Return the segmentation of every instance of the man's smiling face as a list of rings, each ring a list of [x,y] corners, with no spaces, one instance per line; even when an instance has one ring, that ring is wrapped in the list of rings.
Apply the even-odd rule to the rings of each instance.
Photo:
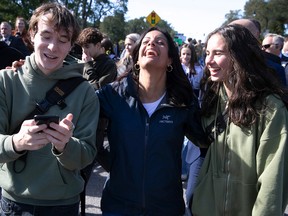
[[[50,21],[52,15],[48,13],[48,14],[42,16],[38,23],[38,30],[36,34],[31,38],[34,43],[35,57],[37,66],[40,68],[43,73],[48,74],[58,69],[63,66],[63,61],[71,49],[72,45],[71,44],[71,35],[63,29],[57,31],[53,22]]]

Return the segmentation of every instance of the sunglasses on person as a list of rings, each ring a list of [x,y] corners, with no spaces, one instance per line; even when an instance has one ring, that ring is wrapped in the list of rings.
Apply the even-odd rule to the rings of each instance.
[[[271,47],[273,45],[277,45],[279,44],[270,43],[272,44],[268,44],[262,45],[262,48],[267,49]]]

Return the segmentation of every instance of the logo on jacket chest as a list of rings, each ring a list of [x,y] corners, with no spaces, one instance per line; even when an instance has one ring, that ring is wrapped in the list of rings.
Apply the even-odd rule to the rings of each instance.
[[[173,124],[173,120],[171,120],[171,116],[169,115],[163,115],[161,121],[160,119],[159,123],[168,124]]]

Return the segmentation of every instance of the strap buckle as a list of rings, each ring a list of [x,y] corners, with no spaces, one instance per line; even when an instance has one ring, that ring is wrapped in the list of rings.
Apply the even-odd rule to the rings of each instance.
[[[62,110],[67,106],[64,99],[62,99],[58,101],[57,104],[60,108]]]
[[[36,109],[41,113],[46,113],[52,105],[52,104],[47,101],[49,100],[43,99],[45,100],[40,101],[42,102],[36,103]]]

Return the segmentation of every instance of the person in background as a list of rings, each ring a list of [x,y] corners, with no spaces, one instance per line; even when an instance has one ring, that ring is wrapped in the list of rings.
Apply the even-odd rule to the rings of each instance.
[[[104,37],[103,35],[97,28],[89,27],[82,30],[76,42],[82,47],[82,53],[85,57],[82,58],[86,63],[84,67],[83,77],[86,78],[93,87],[96,90],[113,81],[114,81],[117,75],[117,70],[115,62],[106,54],[106,51],[102,44]]]
[[[284,38],[284,44],[282,50],[282,56],[288,58],[288,37],[287,34]],[[285,69],[286,83],[287,85],[288,83],[288,59],[287,61],[285,60],[282,61],[282,67],[283,65]]]
[[[283,215],[287,203],[288,189],[287,183],[288,179],[288,151],[287,147],[288,137],[288,131],[287,90],[283,87],[272,69],[267,66],[258,40],[242,25],[229,25],[218,28],[208,35],[206,49],[206,67],[203,86],[203,99],[201,106],[202,125],[212,142],[204,160],[193,197],[192,209],[193,215],[200,216],[213,215],[217,216],[228,215],[238,216],[247,215],[259,215],[264,216]]]
[[[18,17],[20,16],[16,17],[14,33],[14,36],[22,38],[23,41],[26,46],[30,52],[31,54],[33,51],[33,45],[30,40],[30,35],[29,35],[27,30],[26,29],[26,20],[22,17]]]
[[[118,76],[120,76],[128,72],[132,69],[133,65],[132,59],[131,55],[133,51],[133,49],[136,43],[140,36],[139,34],[135,33],[131,33],[126,36],[124,43],[125,48],[121,54],[120,59],[117,63],[117,66]]]
[[[106,51],[105,46],[107,45],[107,41],[103,34],[96,28],[89,27],[82,30],[76,42],[82,47],[82,52],[83,58],[85,62],[83,73],[83,77],[87,79],[91,86],[96,90],[101,88],[109,83],[113,82],[116,78],[117,74],[117,69],[116,64],[114,60],[110,58]],[[96,161],[100,163],[103,168],[107,170],[107,168],[102,161],[106,161],[108,159],[106,158],[107,148],[103,149],[106,127],[107,129],[107,119],[100,118],[98,123],[97,130],[96,142],[97,150],[97,155],[94,160],[93,163],[88,166],[82,170],[82,175],[86,180],[85,188],[91,175],[92,170],[94,165]],[[81,198],[84,199],[85,197]]]
[[[194,75],[197,73],[196,72],[194,68],[194,63],[191,58],[192,52],[188,44],[183,44],[180,49],[180,61],[184,71],[194,91],[193,84],[193,78],[192,74]],[[182,181],[186,181],[188,179],[189,171],[188,165],[186,162],[186,158],[188,146],[187,147],[188,140],[189,139],[185,138],[182,149],[182,170],[181,177]]]
[[[283,56],[288,57],[288,36],[287,34],[284,38],[284,42],[282,50],[282,55],[285,55]]]
[[[288,63],[286,63],[285,68],[285,72],[286,80],[288,83]]]
[[[132,55],[134,66],[130,72],[113,83],[97,91],[101,107],[100,116],[106,117],[109,122],[107,132],[111,155],[110,172],[110,177],[106,183],[102,194],[101,205],[103,216],[118,215],[183,215],[185,210],[181,177],[181,152],[183,141],[185,135],[197,145],[208,146],[200,122],[198,101],[186,76],[181,65],[178,51],[172,38],[169,33],[156,27],[152,27],[143,33],[133,51]]]
[[[196,54],[198,63],[201,63],[199,62],[203,63],[202,65],[204,65],[204,57],[204,53],[203,44],[201,40],[198,40],[196,44],[195,43],[194,47]]]
[[[279,58],[273,54],[265,51],[264,47],[262,48],[264,57],[266,61],[266,64],[274,70],[278,75],[278,77],[282,84],[285,86],[287,83],[284,69],[281,65],[281,59],[279,62]],[[242,26],[249,30],[255,38],[259,41],[260,41],[260,38],[259,38],[261,31],[261,27],[260,23],[257,20],[253,19],[238,19],[231,22],[230,25],[237,24]]]
[[[268,65],[269,64],[279,68],[279,70],[277,70],[283,85],[286,86],[286,81],[285,70],[283,66],[282,67],[281,58],[282,58],[281,51],[283,47],[284,42],[284,38],[281,36],[276,34],[270,33],[268,34],[266,34],[262,42],[262,50],[265,51],[265,55],[267,59],[269,59]],[[284,55],[283,58],[285,57],[286,58]]]
[[[191,210],[190,210],[192,202],[192,198],[197,179],[199,171],[203,162],[206,152],[205,148],[202,149],[202,154],[200,148],[194,145],[186,136],[183,143],[182,156],[182,176],[181,174],[182,181],[187,180],[186,195],[185,203],[186,209],[185,216],[191,216],[192,214]],[[180,60],[184,71],[190,82],[194,92],[198,99],[199,98],[200,82],[203,76],[203,68],[198,61],[194,45],[188,44],[183,44],[180,49]]]
[[[261,31],[261,26],[259,22],[257,20],[253,19],[248,19],[242,18],[244,19],[238,19],[233,21],[229,23],[229,25],[233,25],[235,24],[243,26],[251,32],[254,37],[258,40],[259,40]]]
[[[11,25],[7,22],[3,21],[0,25],[1,31],[1,36],[0,40],[5,42],[8,46],[12,47],[18,50],[25,56],[31,55],[28,49],[21,38],[16,37],[12,35],[12,29]]]
[[[113,60],[116,62],[119,60],[114,51],[114,46],[112,42],[108,37],[104,37],[102,41],[101,40],[101,45],[104,49],[106,54]]]
[[[282,63],[288,61],[288,57],[282,54],[282,50],[284,46],[284,37],[280,35],[271,33],[270,33],[266,35],[265,36],[262,42],[262,48],[267,52],[275,55],[279,57],[280,57],[280,61],[282,66],[284,67],[286,65]]]
[[[199,97],[200,83],[201,80],[203,76],[203,68],[201,64],[199,63],[194,46],[192,46],[188,44],[183,44],[180,49],[180,57],[181,63],[186,75],[188,78],[192,86],[194,92],[197,97]]]
[[[45,98],[46,92],[52,88],[58,81],[76,77],[82,78],[83,64],[63,65],[64,59],[69,52],[78,36],[80,28],[72,13],[65,7],[56,3],[48,3],[40,6],[35,10],[30,20],[29,30],[34,46],[34,53],[27,57],[23,66],[17,69],[17,73],[9,69],[1,70],[0,77],[0,108],[0,162],[1,166],[0,173],[0,184],[2,191],[0,215],[78,216],[80,194],[84,186],[84,181],[80,174],[80,170],[92,162],[97,152],[95,143],[97,126],[99,114],[99,101],[93,89],[87,82],[82,82],[66,97],[64,102],[67,107],[54,105],[45,113],[49,115],[58,115],[60,119],[59,124],[54,123],[37,125],[34,119],[25,119],[36,108],[43,109],[41,101]]]

